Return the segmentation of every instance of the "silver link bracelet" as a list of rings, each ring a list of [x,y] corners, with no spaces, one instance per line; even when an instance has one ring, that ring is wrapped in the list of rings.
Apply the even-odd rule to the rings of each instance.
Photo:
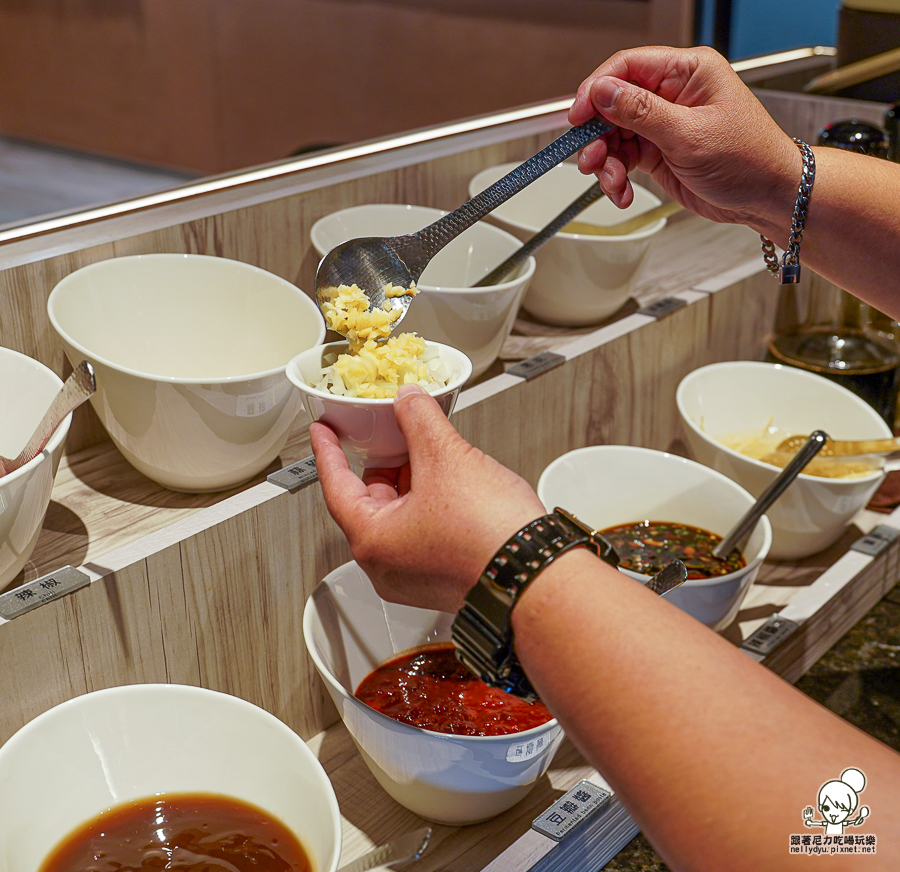
[[[780,284],[793,284],[799,282],[800,272],[800,246],[815,177],[815,160],[811,147],[800,139],[793,138],[801,153],[803,164],[798,194],[792,218],[791,232],[788,244],[780,265],[776,256],[774,243],[761,234],[763,256],[767,269],[778,279]]]

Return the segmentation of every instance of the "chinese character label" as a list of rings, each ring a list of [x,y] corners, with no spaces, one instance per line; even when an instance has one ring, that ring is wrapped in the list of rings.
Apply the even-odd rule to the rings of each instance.
[[[609,792],[590,782],[585,780],[571,789],[541,815],[533,821],[532,828],[558,842],[598,811],[608,805],[610,798]]]

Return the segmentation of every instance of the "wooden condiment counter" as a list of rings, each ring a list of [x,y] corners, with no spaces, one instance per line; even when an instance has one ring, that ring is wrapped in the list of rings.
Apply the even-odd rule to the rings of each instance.
[[[346,543],[327,512],[316,482],[291,492],[261,478],[229,493],[193,496],[164,491],[139,475],[119,456],[86,406],[76,413],[44,530],[25,580],[72,564],[89,576],[89,586],[0,625],[0,743],[38,713],[77,694],[125,683],[170,682],[199,685],[235,694],[272,711],[312,744],[334,781],[345,819],[346,860],[420,822],[378,789],[341,725],[306,655],[300,630],[304,602],[321,577],[350,558]],[[366,201],[409,202],[451,209],[465,199],[467,180],[485,165],[528,157],[565,127],[566,101],[416,133],[200,183],[141,200],[0,233],[0,343],[36,357],[64,375],[64,355],[45,317],[46,298],[58,280],[76,268],[107,257],[153,251],[198,252],[247,260],[310,289],[316,261],[309,239],[310,224],[331,210]],[[503,372],[501,364],[462,393],[453,421],[466,438],[535,484],[542,469],[562,452],[593,443],[625,443],[684,453],[673,396],[679,379],[698,366],[718,360],[761,358],[780,301],[750,231],[681,214],[666,227],[636,290],[636,303],[616,320],[589,331],[544,331],[510,338],[509,358],[552,347],[566,361],[530,380]],[[896,576],[899,539],[874,558],[848,549],[855,532],[836,551],[797,565],[766,566],[726,637],[740,645],[777,611],[798,627],[768,655],[753,655],[794,681],[884,592]],[[600,778],[567,746],[531,796],[495,821],[459,830],[437,827],[434,847],[417,867],[426,870],[553,869],[575,848],[596,860],[629,839],[635,827],[617,802],[574,841],[553,850],[528,828],[535,815],[581,778]],[[300,419],[278,465],[287,465],[309,455],[306,422]],[[663,318],[639,310],[666,296],[681,302]],[[823,281],[807,271],[801,294],[814,291]],[[805,105],[805,124],[820,123]],[[892,515],[880,523],[900,526]]]

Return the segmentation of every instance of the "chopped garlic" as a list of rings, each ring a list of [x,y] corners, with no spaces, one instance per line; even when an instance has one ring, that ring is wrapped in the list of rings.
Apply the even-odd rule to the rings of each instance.
[[[391,333],[394,324],[402,315],[402,308],[389,302],[391,299],[406,295],[413,296],[418,292],[414,285],[407,289],[389,283],[384,287],[385,299],[381,308],[370,309],[369,300],[364,291],[355,284],[325,289],[321,295],[326,298],[321,305],[328,328],[347,337],[352,355],[356,354],[367,342],[387,338]]]

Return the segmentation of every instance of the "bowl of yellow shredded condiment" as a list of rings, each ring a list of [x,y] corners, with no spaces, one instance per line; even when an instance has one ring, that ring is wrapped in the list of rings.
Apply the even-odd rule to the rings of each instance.
[[[398,389],[404,384],[416,384],[433,395],[446,414],[451,414],[460,390],[472,373],[471,363],[465,354],[449,346],[425,340],[413,333],[401,333],[382,342],[368,339],[352,354],[348,341],[330,343],[302,353],[289,362],[286,372],[288,379],[299,389],[304,407],[313,420],[320,420],[335,430],[346,453],[367,468],[384,468],[400,466],[407,461],[407,445],[394,417],[393,400]]]

